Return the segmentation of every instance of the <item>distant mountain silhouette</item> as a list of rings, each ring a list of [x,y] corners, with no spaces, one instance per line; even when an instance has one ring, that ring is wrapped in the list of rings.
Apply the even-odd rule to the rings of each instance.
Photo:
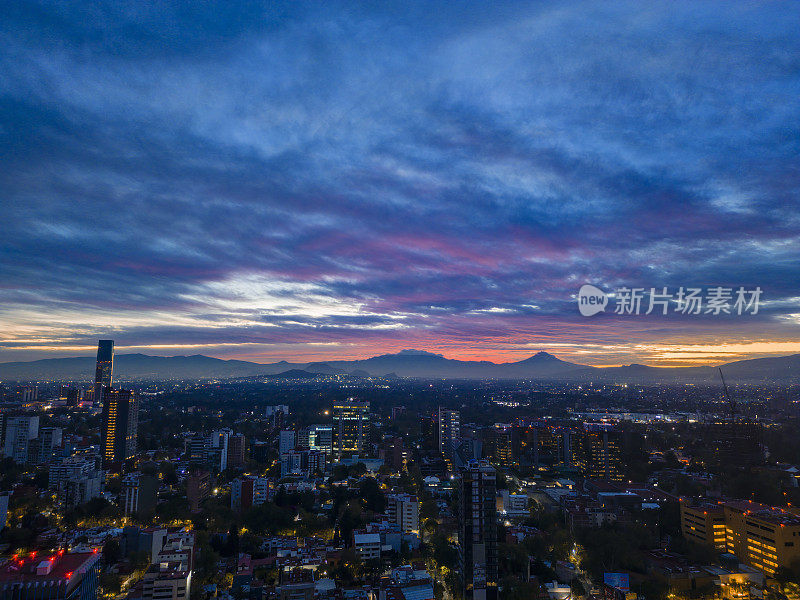
[[[277,374],[269,375],[270,378],[289,379],[312,379],[318,377],[319,373],[313,373],[306,370],[300,369],[291,369]]]
[[[633,364],[624,366],[599,368],[564,361],[546,352],[540,352],[521,361],[500,364],[487,361],[465,361],[445,358],[441,355],[419,350],[404,350],[398,353],[377,356],[362,360],[349,360],[303,363],[281,362],[266,364],[235,360],[224,360],[201,355],[162,357],[139,354],[120,354],[115,357],[114,376],[117,381],[156,380],[221,379],[280,375],[284,377],[295,377],[338,375],[396,377],[484,379],[492,378],[649,383],[676,382],[714,383],[719,381],[719,372],[716,366],[667,368]],[[96,361],[91,356],[49,359],[27,362],[0,363],[0,381],[68,380],[85,382],[92,381]],[[737,361],[721,365],[726,378],[732,382],[800,382],[800,354]]]

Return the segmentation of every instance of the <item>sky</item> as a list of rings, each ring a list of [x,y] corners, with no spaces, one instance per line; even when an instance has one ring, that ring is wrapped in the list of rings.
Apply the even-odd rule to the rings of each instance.
[[[92,354],[98,338],[114,338],[118,353],[195,354],[268,362],[360,358],[414,347],[455,357],[513,362],[542,350],[581,364],[700,364],[800,352],[800,12],[794,2],[336,3],[136,2],[23,2],[5,4],[0,38],[0,362]],[[762,288],[758,314],[615,314],[611,309],[588,318],[580,315],[575,294],[585,282],[610,292],[624,287]]]

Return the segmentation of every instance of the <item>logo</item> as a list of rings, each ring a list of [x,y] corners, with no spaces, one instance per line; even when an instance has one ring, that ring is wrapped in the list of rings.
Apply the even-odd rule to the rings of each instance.
[[[663,314],[678,313],[684,315],[710,315],[714,316],[758,314],[762,295],[762,288],[747,289],[741,285],[737,288],[717,286],[705,288],[699,287],[680,287],[674,292],[667,287],[645,289],[641,287],[619,287],[609,294],[591,284],[585,284],[580,289],[578,295],[579,310],[582,315],[588,317],[606,310],[610,298],[614,299],[613,313],[620,315]]]
[[[580,289],[578,295],[578,304],[580,313],[584,316],[591,316],[604,311],[608,303],[608,296],[604,291],[590,284],[585,284]]]

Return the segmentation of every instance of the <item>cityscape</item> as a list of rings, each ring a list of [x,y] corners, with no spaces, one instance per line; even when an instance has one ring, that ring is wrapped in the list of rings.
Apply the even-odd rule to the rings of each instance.
[[[372,375],[358,368],[348,372],[325,365],[223,379],[141,379],[116,366],[114,340],[98,340],[94,377],[3,384],[0,389],[4,436],[0,504],[2,550],[10,556],[0,570],[2,598],[115,598],[154,600],[210,597],[294,600],[384,599],[613,598],[792,598],[800,589],[799,382],[726,381],[721,367],[718,381],[648,384],[571,381],[567,378],[450,379]],[[438,356],[417,350],[387,358],[435,361]]]
[[[800,600],[800,5],[796,0],[672,2],[565,0],[426,1],[21,0],[4,4],[0,24],[0,600]]]

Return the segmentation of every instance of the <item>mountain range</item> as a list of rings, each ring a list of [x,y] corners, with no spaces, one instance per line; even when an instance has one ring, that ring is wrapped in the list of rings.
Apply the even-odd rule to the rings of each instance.
[[[355,377],[383,376],[428,378],[507,379],[649,383],[689,382],[696,383],[719,383],[718,366],[686,367],[654,367],[635,364],[617,367],[593,367],[564,361],[546,352],[541,352],[518,362],[501,363],[447,359],[441,355],[419,350],[404,350],[398,353],[377,356],[362,360],[342,360],[306,363],[280,362],[265,364],[236,360],[224,360],[200,355],[163,357],[140,354],[120,354],[115,357],[114,374],[120,380],[160,380],[223,379],[253,377],[306,378],[323,375],[349,375]],[[0,363],[0,381],[27,381],[50,380],[91,381],[96,363],[93,357],[72,357],[23,362]],[[765,382],[788,383],[800,382],[800,354],[737,361],[720,365],[728,382]]]

